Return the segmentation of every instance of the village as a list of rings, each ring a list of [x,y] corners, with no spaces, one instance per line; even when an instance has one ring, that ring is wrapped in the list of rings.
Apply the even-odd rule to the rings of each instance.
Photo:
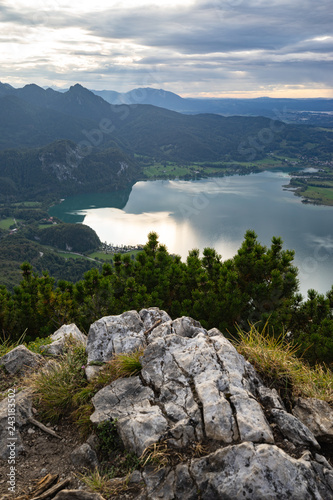
[[[144,245],[139,244],[137,245],[114,245],[111,243],[104,242],[101,247],[101,251],[106,254],[112,254],[121,253],[121,254],[130,252],[135,251],[143,250]]]

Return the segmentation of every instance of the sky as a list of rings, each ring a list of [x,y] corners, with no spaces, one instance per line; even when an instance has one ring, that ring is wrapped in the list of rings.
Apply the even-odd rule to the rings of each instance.
[[[140,87],[154,87],[174,92],[184,97],[333,97],[332,81],[333,61],[333,0],[120,0],[2,0],[0,7],[0,81],[18,87],[32,82],[43,87],[51,86],[65,88],[77,83],[94,90],[113,90],[124,92]]]

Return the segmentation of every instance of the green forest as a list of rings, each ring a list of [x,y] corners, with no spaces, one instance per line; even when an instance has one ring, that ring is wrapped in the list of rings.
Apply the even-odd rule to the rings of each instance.
[[[189,252],[186,262],[182,262],[179,256],[171,255],[165,246],[158,243],[157,233],[150,233],[145,248],[134,257],[116,254],[112,262],[104,264],[101,269],[94,268],[85,273],[84,278],[75,283],[64,280],[56,281],[46,273],[36,273],[28,262],[22,265],[22,282],[9,292],[4,285],[0,287],[0,328],[4,340],[16,341],[25,333],[27,341],[52,334],[61,324],[75,322],[80,329],[87,332],[91,323],[105,315],[116,315],[128,310],[155,306],[165,310],[174,318],[185,315],[200,321],[205,328],[217,327],[227,336],[237,335],[237,327],[249,330],[251,323],[262,329],[267,322],[270,335],[279,336],[298,345],[298,354],[312,364],[325,363],[329,365],[333,364],[333,288],[324,296],[311,289],[305,301],[298,292],[298,269],[293,265],[294,251],[284,250],[281,238],[273,236],[270,248],[259,243],[254,231],[248,230],[236,255],[231,259],[223,261],[213,248],[206,248],[201,257],[196,249]]]

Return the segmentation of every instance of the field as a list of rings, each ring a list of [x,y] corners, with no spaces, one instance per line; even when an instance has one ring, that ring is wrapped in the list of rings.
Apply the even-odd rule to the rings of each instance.
[[[234,161],[224,162],[199,162],[188,165],[180,165],[173,162],[157,163],[145,166],[143,166],[143,172],[146,178],[150,179],[157,178],[183,177],[188,176],[195,178],[196,176],[215,175],[232,175],[233,172],[238,172],[240,168],[244,173],[256,170],[265,170],[290,166],[290,164],[294,164],[298,161],[294,158],[276,156],[269,156],[269,157],[259,160],[251,162]]]
[[[106,253],[99,251],[97,251],[90,254],[89,253],[89,258],[91,258],[102,261],[106,261],[111,260],[114,258],[114,254]],[[131,255],[129,256],[135,255],[141,251],[139,250],[131,250],[133,251],[126,252],[121,255]]]
[[[321,204],[323,204],[333,206],[333,191],[332,187],[320,187],[312,185],[309,185],[306,190],[300,193],[302,197],[303,196],[307,199],[312,200]]]
[[[5,219],[0,220],[0,229],[9,230],[10,227],[17,224],[14,218],[10,217]]]

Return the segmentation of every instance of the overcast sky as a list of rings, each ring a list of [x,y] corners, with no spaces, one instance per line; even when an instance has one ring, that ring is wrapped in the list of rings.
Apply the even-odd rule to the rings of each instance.
[[[78,82],[91,89],[126,91],[139,87],[163,88],[186,97],[200,96],[205,97],[256,97],[260,96],[283,97],[333,97],[332,83],[333,37],[333,0],[123,0],[1,0],[0,12],[1,68],[0,81],[19,87],[28,83],[66,88]]]

